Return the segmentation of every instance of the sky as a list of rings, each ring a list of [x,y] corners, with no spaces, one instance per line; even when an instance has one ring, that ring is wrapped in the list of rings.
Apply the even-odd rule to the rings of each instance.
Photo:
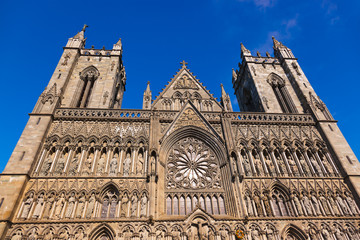
[[[2,90],[0,96],[0,102],[3,114],[0,120],[1,135],[0,172],[4,168],[28,120],[28,116],[48,82],[58,62],[68,38],[73,36],[86,24],[90,26],[86,29],[87,47],[111,49],[118,38],[122,38],[124,63],[127,75],[127,83],[122,108],[137,109],[142,108],[142,95],[149,80],[154,98],[178,70],[183,59],[188,63],[188,67],[197,77],[216,97],[220,97],[220,83],[224,84],[225,89],[230,95],[235,112],[239,110],[231,82],[232,68],[236,68],[240,60],[240,41],[255,55],[258,50],[263,56],[267,50],[273,55],[271,35],[275,37],[291,49],[316,92],[328,107],[354,152],[359,158],[360,113],[358,104],[360,84],[358,73],[359,66],[360,8],[360,1],[310,0],[219,0],[159,1],[155,0],[111,1],[70,1],[66,0],[28,1],[1,0],[0,5],[0,44],[2,51],[0,62]]]

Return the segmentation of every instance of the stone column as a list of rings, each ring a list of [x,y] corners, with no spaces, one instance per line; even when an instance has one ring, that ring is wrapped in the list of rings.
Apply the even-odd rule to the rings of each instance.
[[[295,149],[291,148],[290,151],[292,155],[292,156],[298,167],[299,171],[301,175],[302,176],[304,176],[305,175],[299,160],[296,154],[296,153]]]
[[[312,171],[313,176],[316,176],[316,173],[312,164],[308,156],[307,151],[308,150],[305,150],[303,155],[304,155],[305,158],[308,163],[309,166],[311,171]]]
[[[259,154],[261,162],[262,161],[264,168],[266,174],[269,175],[270,175],[270,173],[268,169],[267,170],[267,165],[265,163],[265,158],[263,154],[263,149],[259,149]]]
[[[283,148],[278,149],[280,150],[281,154],[282,157],[287,169],[288,169],[288,173],[290,173],[287,175],[291,176],[295,174],[292,173],[291,167],[289,165],[288,160],[286,156],[285,151]],[[286,176],[286,173],[285,174]]]
[[[36,174],[39,170],[40,166],[43,161],[45,155],[48,150],[45,148],[44,148],[39,161],[35,171]]]
[[[273,148],[269,148],[270,154],[270,155],[272,158],[274,165],[275,163],[275,168],[279,176],[281,173],[282,172],[280,172],[276,158],[274,154],[274,150]]]
[[[252,155],[250,149],[246,149],[246,151],[248,155],[249,160],[252,170],[253,176],[257,175],[256,169],[254,163]]]

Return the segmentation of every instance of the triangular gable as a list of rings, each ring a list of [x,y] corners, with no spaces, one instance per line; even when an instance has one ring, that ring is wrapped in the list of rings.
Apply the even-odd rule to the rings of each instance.
[[[170,99],[174,97],[177,93],[177,92],[181,94],[183,99],[187,99],[188,100],[193,98],[197,99],[197,96],[194,96],[195,94],[201,97],[202,100],[211,102],[213,107],[212,111],[222,111],[223,109],[219,102],[215,99],[211,93],[199,81],[188,69],[184,63],[182,67],[163,90],[156,98],[152,104],[152,108],[155,108],[159,110],[163,109],[164,110],[169,110],[171,109],[164,109],[160,100],[163,99]],[[172,110],[179,110],[179,106],[173,106]],[[209,110],[204,107],[204,112]]]
[[[184,106],[175,119],[164,134],[163,138],[169,135],[176,130],[186,126],[193,126],[204,129],[205,130],[212,133],[213,134],[221,140],[223,140],[221,138],[213,128],[206,120],[202,115],[190,101],[188,101]]]

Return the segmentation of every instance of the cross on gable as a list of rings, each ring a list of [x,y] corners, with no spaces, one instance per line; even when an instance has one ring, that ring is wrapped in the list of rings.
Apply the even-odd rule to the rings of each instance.
[[[182,66],[184,69],[188,63],[183,60],[183,61],[179,63],[183,65]]]

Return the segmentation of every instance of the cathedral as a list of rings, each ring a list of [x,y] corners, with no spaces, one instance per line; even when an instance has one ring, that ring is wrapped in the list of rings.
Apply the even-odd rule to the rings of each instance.
[[[324,102],[318,97],[290,49],[273,37],[274,58],[267,51],[266,56],[252,53],[242,44],[238,68],[232,70],[232,83],[241,111],[234,113],[229,95],[221,85],[221,99],[216,99],[194,75],[183,60],[180,64],[180,68],[158,96],[153,96],[148,82],[144,89],[142,109],[121,109],[127,78],[122,58],[123,47],[120,39],[111,50],[85,48],[85,27],[68,41],[58,64],[47,86],[39,97],[22,134],[0,178],[0,238],[8,240],[193,240],[360,240],[360,165]]]

